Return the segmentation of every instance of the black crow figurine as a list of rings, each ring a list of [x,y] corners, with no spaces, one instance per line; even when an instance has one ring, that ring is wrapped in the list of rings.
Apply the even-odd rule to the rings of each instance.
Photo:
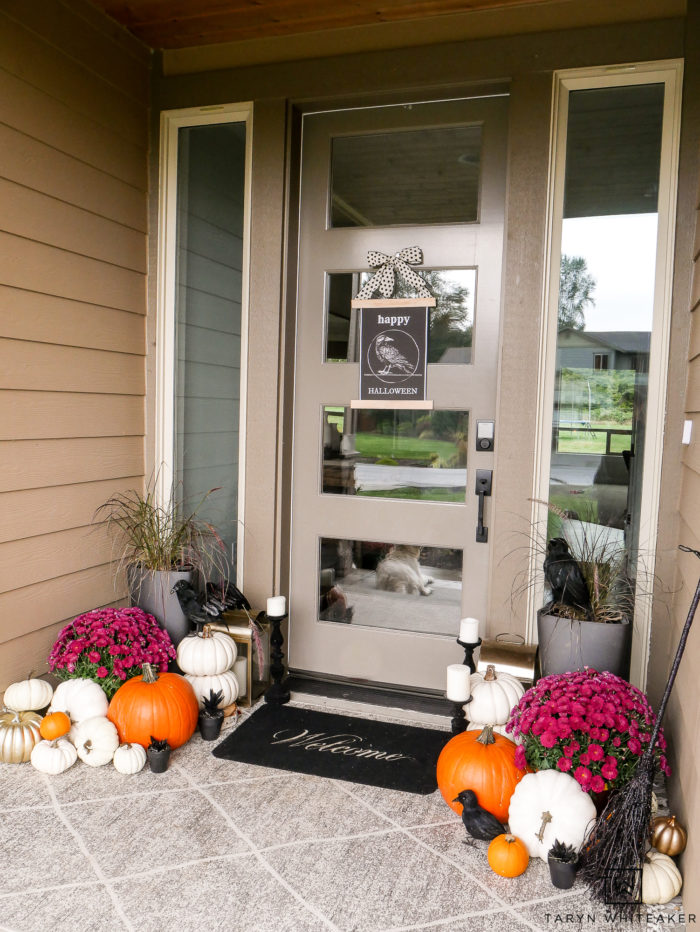
[[[478,804],[476,794],[471,790],[462,790],[453,801],[462,803],[463,808],[461,817],[467,833],[473,838],[485,841],[490,841],[504,832],[504,827],[493,814],[484,809]]]
[[[186,580],[183,579],[176,582],[171,592],[176,593],[183,614],[199,631],[202,625],[212,620],[212,615],[203,608],[201,601],[192,585]]]
[[[547,553],[543,566],[545,578],[551,589],[553,601],[572,608],[584,613],[588,619],[592,614],[592,608],[587,585],[577,562],[570,552],[568,542],[562,538],[552,538],[547,545]]]

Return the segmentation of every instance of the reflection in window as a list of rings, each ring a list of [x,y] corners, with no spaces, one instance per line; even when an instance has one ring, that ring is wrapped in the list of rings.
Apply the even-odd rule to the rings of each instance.
[[[476,284],[476,269],[424,270],[418,268],[417,273],[423,278],[430,292],[436,299],[436,306],[430,309],[429,326],[428,362],[432,364],[467,364],[471,362]],[[351,300],[373,273],[369,272],[349,272],[345,273],[329,273],[327,277],[326,362],[356,362],[359,336],[359,310],[351,308]],[[399,298],[418,297],[402,278],[397,277],[394,297]]]
[[[448,410],[429,411],[390,409],[353,410],[339,406],[324,406],[323,411],[323,481],[322,492],[326,493],[447,502],[465,502],[468,436],[468,412]]]
[[[332,140],[331,227],[364,227],[474,222],[478,219],[482,127],[478,124],[337,137]]]
[[[571,91],[569,101],[557,350],[549,499],[570,517],[610,528],[617,544],[637,547],[648,377],[648,366],[653,307],[657,225],[657,198],[664,92],[663,84]],[[567,521],[551,514],[549,535],[565,533]]]
[[[387,542],[361,541],[323,537],[320,541],[319,620],[436,634],[454,634],[460,616],[462,580],[462,550],[446,548],[425,547]]]

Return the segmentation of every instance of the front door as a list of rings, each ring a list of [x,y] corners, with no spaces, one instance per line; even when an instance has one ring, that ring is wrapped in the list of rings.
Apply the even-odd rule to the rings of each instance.
[[[455,643],[463,616],[485,620],[492,536],[480,532],[476,470],[493,470],[493,441],[498,442],[496,419],[508,96],[478,98],[307,114],[303,120],[293,452],[289,661],[291,669],[326,676],[426,690],[444,690],[446,664],[461,658]],[[429,317],[427,394],[433,408],[351,406],[359,398],[358,319],[350,301],[369,278],[368,253],[371,249],[390,256],[411,245],[422,250],[422,262],[415,266],[437,301]],[[396,276],[395,297],[416,297],[404,279]],[[484,528],[488,528],[492,497],[481,499]]]

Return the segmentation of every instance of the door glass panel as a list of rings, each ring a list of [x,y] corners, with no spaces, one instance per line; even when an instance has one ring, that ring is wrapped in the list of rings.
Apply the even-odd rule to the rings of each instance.
[[[429,325],[428,362],[432,364],[471,364],[476,288],[476,269],[460,269],[416,270],[418,275],[423,278],[430,292],[436,299],[436,306],[430,309]],[[329,273],[327,277],[326,314],[326,362],[357,362],[359,334],[359,311],[350,307],[352,299],[373,273],[364,271],[358,272]],[[419,296],[398,276],[394,296],[398,298],[411,298]]]
[[[482,129],[480,124],[342,136],[332,138],[330,227],[365,227],[473,222],[478,219]]]
[[[658,213],[657,202],[664,93],[663,84],[572,91],[569,98],[568,134],[558,316],[558,334],[549,499],[567,514],[564,519],[550,514],[549,535],[566,535],[568,517],[589,523],[597,540],[596,527],[605,526],[618,546],[637,547],[648,382],[649,352],[652,327]]]
[[[181,483],[183,496],[189,505],[196,506],[208,490],[216,489],[200,507],[199,516],[216,526],[234,562],[237,531],[239,428],[241,361],[241,314],[246,125],[241,122],[179,128],[178,146],[177,264],[176,295],[177,344],[175,413],[176,419],[176,480]]]
[[[319,620],[435,634],[454,635],[460,617],[463,552],[457,549],[331,538],[320,538]]]
[[[323,406],[323,493],[389,498],[463,503],[465,499],[468,438],[468,415],[467,411],[445,410],[428,411],[391,409],[375,409],[354,410],[340,406]]]

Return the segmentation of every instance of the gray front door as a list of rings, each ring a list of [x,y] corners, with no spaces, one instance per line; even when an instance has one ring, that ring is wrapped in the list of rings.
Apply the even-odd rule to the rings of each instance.
[[[293,669],[328,676],[432,690],[444,690],[445,664],[454,661],[460,618],[471,615],[485,621],[492,539],[477,543],[478,498],[475,494],[476,470],[492,470],[493,452],[476,446],[477,420],[487,436],[496,413],[508,97],[502,96],[307,114],[303,122],[293,453],[289,663]],[[424,258],[419,270],[438,303],[430,318],[427,391],[433,410],[355,409],[350,403],[358,398],[357,319],[350,300],[369,276],[368,250],[392,255],[409,246],[419,246]],[[408,298],[416,296],[399,277],[396,294]],[[488,525],[492,499],[486,499],[484,524]]]

